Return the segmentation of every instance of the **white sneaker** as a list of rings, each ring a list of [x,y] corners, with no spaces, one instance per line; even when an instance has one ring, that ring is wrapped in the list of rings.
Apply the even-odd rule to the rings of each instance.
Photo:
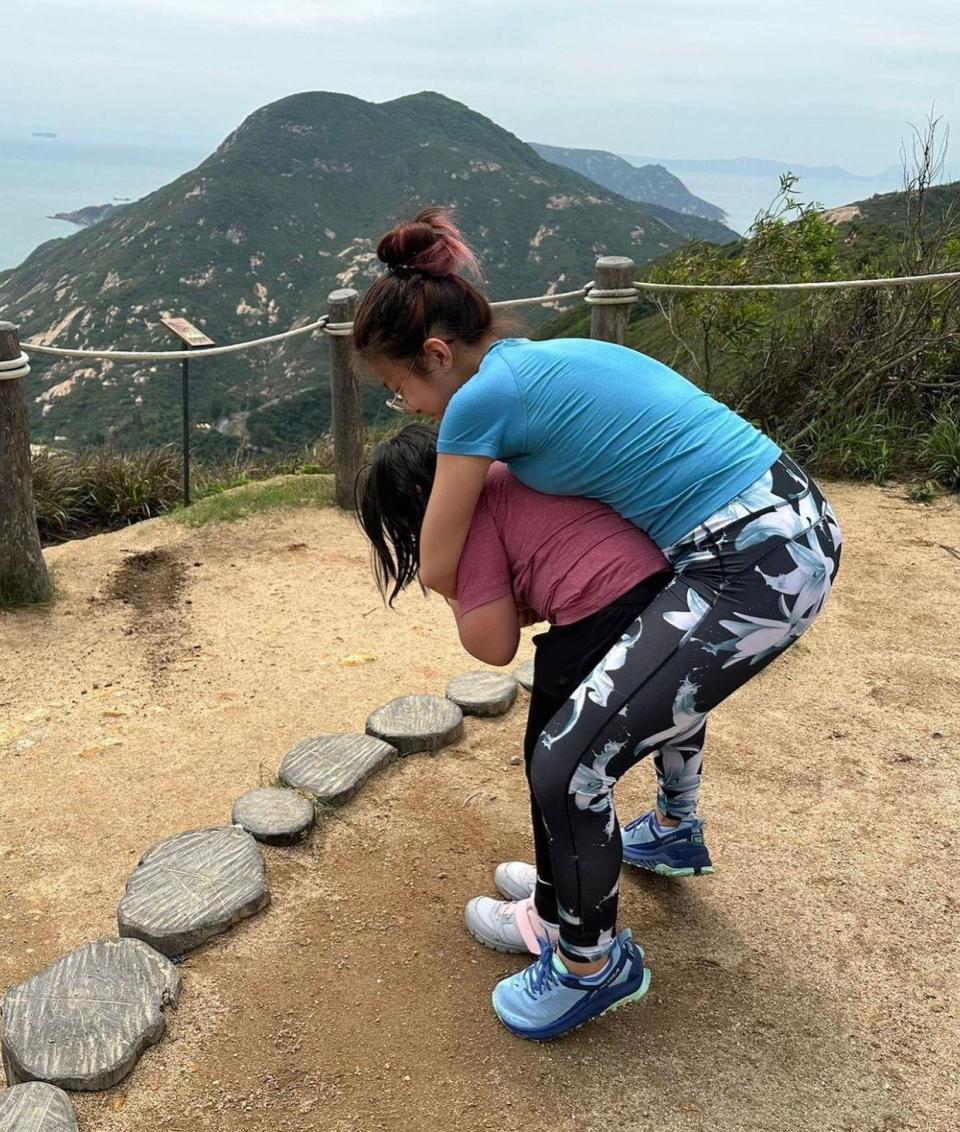
[[[488,897],[481,896],[468,901],[465,910],[465,922],[470,933],[485,946],[500,952],[540,954],[540,941],[545,938],[551,946],[556,942],[557,930],[545,927],[537,915],[531,896],[522,901],[498,901]]]
[[[496,887],[508,900],[517,901],[525,900],[534,894],[536,883],[536,867],[521,861],[508,861],[497,866],[494,877]]]

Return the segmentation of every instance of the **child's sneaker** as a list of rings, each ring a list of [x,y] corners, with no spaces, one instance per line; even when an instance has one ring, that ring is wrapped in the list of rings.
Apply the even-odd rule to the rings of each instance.
[[[515,861],[508,861],[497,866],[494,877],[495,884],[499,892],[509,900],[516,901],[523,900],[533,895],[535,890],[537,875],[535,866],[525,862]]]
[[[532,896],[520,901],[499,901],[483,896],[468,901],[465,910],[466,926],[475,939],[493,950],[508,953],[523,953],[540,954],[542,940],[546,938],[550,946],[558,937],[558,929],[544,924],[537,914]]]
[[[623,858],[626,863],[670,877],[681,877],[714,873],[714,868],[703,835],[704,820],[695,816],[684,818],[676,828],[660,827],[653,810],[624,826],[621,832],[623,847]]]
[[[516,1035],[533,1040],[549,1040],[575,1029],[591,1019],[643,997],[649,988],[650,973],[643,963],[643,951],[633,942],[630,930],[626,929],[618,935],[611,950],[607,966],[593,976],[581,978],[570,973],[552,948],[545,947],[538,960],[521,972],[498,983],[492,995],[493,1009],[503,1024]]]

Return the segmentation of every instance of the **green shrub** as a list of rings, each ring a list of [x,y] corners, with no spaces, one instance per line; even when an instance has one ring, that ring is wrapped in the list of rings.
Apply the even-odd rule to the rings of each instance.
[[[955,401],[944,406],[938,414],[931,430],[922,443],[921,454],[924,466],[928,474],[951,490],[960,491],[960,406]]]
[[[879,484],[909,466],[910,460],[908,455],[915,446],[912,428],[907,419],[896,415],[886,408],[875,408],[855,417],[841,414],[820,417],[808,435],[803,457],[821,472],[827,475],[867,480]]]

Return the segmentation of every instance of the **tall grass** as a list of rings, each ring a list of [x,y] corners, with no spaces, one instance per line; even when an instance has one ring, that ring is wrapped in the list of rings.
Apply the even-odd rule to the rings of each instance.
[[[41,450],[32,457],[34,498],[41,540],[45,545],[116,529],[163,514],[182,505],[182,465],[179,450],[168,447],[131,452],[103,449],[83,451]],[[333,438],[328,434],[319,438],[314,445],[288,455],[272,457],[252,454],[215,464],[195,462],[191,465],[191,494],[193,503],[237,487],[281,475],[314,475],[334,472]],[[365,457],[374,445],[409,422],[401,418],[368,430],[365,439]],[[324,499],[326,490],[317,489],[317,501]],[[288,498],[297,494],[288,488]]]

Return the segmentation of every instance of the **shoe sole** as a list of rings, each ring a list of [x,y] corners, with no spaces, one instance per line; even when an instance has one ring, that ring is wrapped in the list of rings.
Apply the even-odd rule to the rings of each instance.
[[[624,1006],[642,999],[648,992],[651,980],[650,968],[644,968],[644,974],[640,987],[629,995],[615,1001],[602,1011],[585,1019],[576,1025],[553,1034],[546,1034],[540,1031],[531,1033],[515,1029],[497,1015],[498,1019],[509,1032],[524,1039],[539,1042],[548,1042],[575,1032],[588,1023],[618,1010]]]
[[[468,923],[466,925],[469,932],[474,939],[489,949],[504,954],[522,954],[527,955],[532,954],[526,946],[521,949],[513,948],[493,941],[481,935]]]
[[[709,875],[714,873],[715,869],[713,865],[683,867],[679,868],[670,866],[661,862],[653,863],[634,860],[624,856],[623,860],[625,864],[669,878],[680,878],[694,876]]]

